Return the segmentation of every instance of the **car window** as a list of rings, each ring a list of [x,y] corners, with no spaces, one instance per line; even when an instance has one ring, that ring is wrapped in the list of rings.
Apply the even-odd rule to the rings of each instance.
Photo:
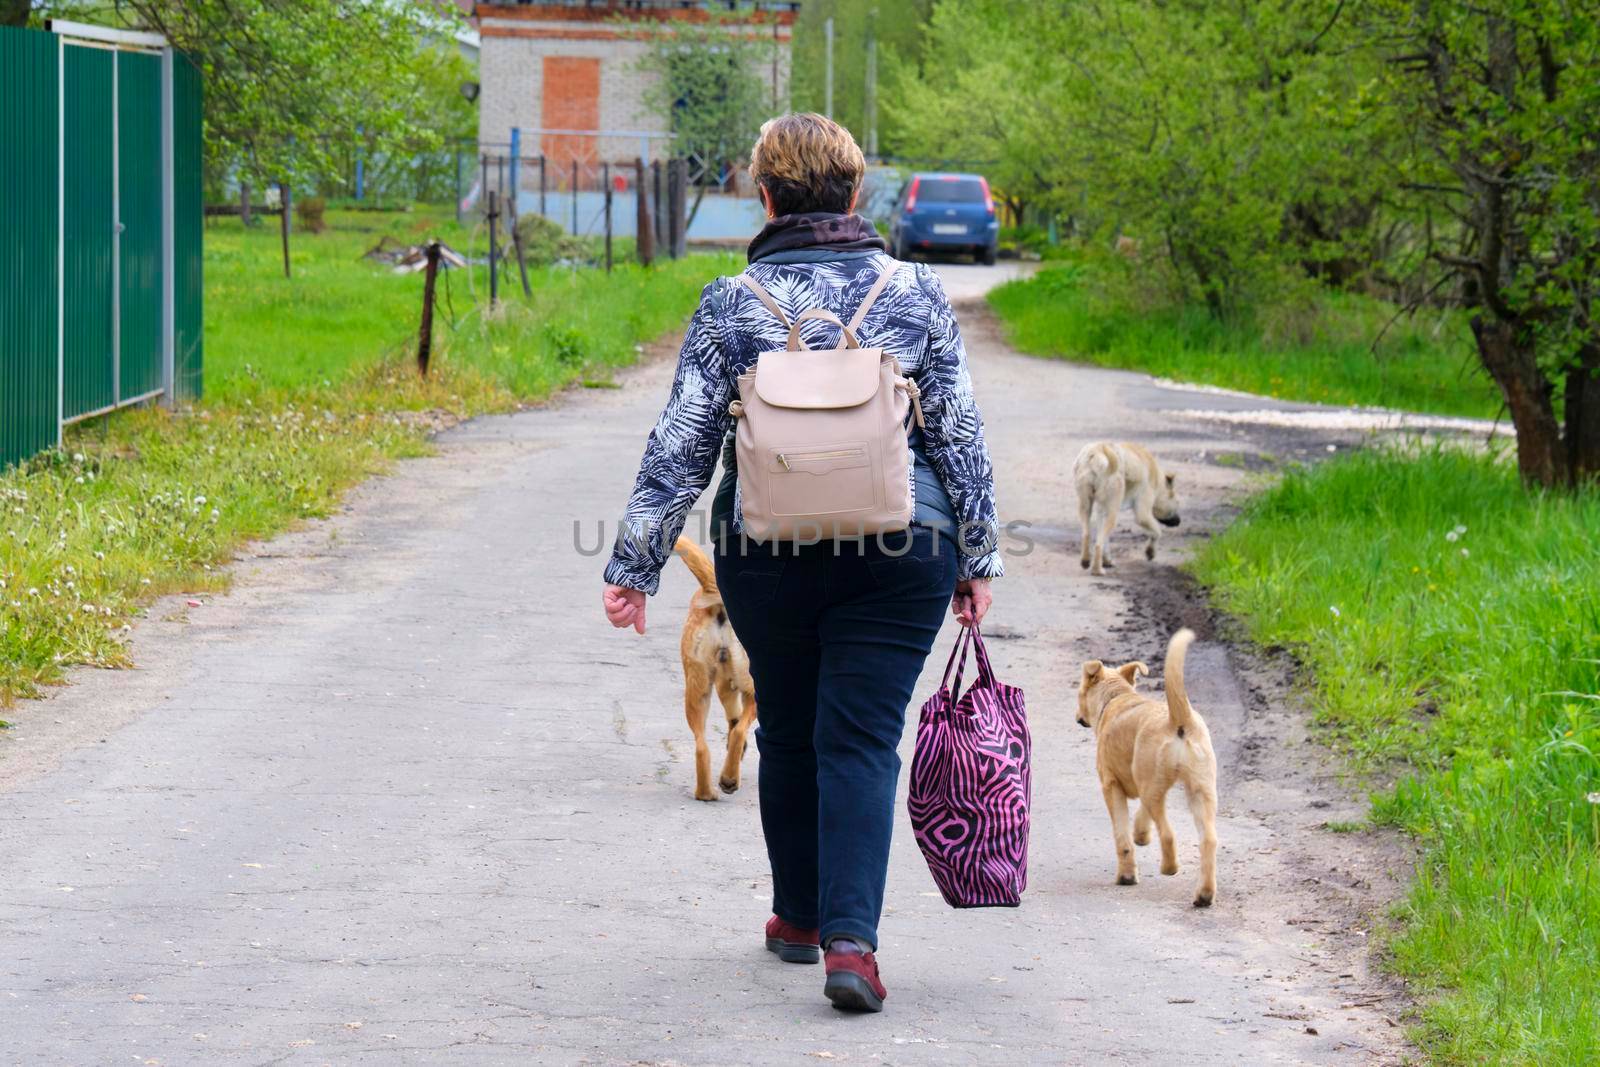
[[[981,203],[984,199],[982,188],[978,180],[969,178],[953,179],[923,179],[919,185],[918,203]]]

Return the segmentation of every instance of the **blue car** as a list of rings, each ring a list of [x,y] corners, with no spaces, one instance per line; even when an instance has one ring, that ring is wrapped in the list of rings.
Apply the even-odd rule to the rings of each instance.
[[[914,252],[948,251],[969,252],[982,262],[991,266],[995,261],[998,241],[998,221],[987,181],[980,175],[956,173],[919,173],[912,176],[896,205],[890,232],[891,251],[896,258],[904,259]]]

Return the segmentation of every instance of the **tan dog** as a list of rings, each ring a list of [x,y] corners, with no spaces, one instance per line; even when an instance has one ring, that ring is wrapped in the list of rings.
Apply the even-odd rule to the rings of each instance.
[[[1180,629],[1170,640],[1165,667],[1166,701],[1151,700],[1134,691],[1137,676],[1150,673],[1142,662],[1129,663],[1112,671],[1095,659],[1084,664],[1080,688],[1078,722],[1095,730],[1097,741],[1096,763],[1104,797],[1111,818],[1117,853],[1118,885],[1138,883],[1134,844],[1147,845],[1152,821],[1159,833],[1162,857],[1160,873],[1171,876],[1179,871],[1173,832],[1166,814],[1166,796],[1175,784],[1182,782],[1201,842],[1200,878],[1193,904],[1199,908],[1212,904],[1216,883],[1216,762],[1206,724],[1189,704],[1183,682],[1184,655],[1194,636],[1189,629]],[[1130,835],[1127,800],[1138,798],[1141,805]]]
[[[695,742],[696,800],[717,801],[710,782],[711,757],[704,732],[713,691],[724,709],[728,728],[726,756],[718,783],[725,794],[737,791],[748,732],[756,716],[755,696],[747,657],[729,623],[710,559],[689,539],[680,537],[674,547],[698,581],[701,589],[692,597],[682,636],[680,648],[685,678],[685,714]]]
[[[1153,561],[1160,536],[1159,524],[1174,527],[1180,524],[1179,503],[1175,490],[1175,476],[1163,473],[1154,456],[1142,446],[1130,443],[1098,442],[1084,447],[1074,461],[1073,470],[1082,534],[1081,565],[1095,575],[1114,565],[1105,556],[1106,542],[1125,499],[1132,502],[1136,522],[1150,534],[1144,554]],[[1091,562],[1091,533],[1093,508],[1099,506],[1102,525],[1094,542]]]

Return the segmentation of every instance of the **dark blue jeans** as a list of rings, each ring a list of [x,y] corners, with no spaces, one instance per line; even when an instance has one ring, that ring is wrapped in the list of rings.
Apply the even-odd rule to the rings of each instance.
[[[877,948],[900,762],[897,750],[914,686],[949,605],[956,579],[956,557],[951,541],[922,526],[864,542],[825,542],[813,545],[757,545],[730,534],[718,547],[715,571],[730,620],[749,657],[756,694],[760,811],[774,884],[773,913],[802,928],[820,928],[822,940],[845,935]]]

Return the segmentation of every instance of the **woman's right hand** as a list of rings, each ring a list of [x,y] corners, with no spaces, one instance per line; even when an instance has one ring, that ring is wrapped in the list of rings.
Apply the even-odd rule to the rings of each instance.
[[[645,634],[646,595],[643,591],[615,585],[607,584],[603,594],[603,606],[608,619],[615,628],[634,627],[639,634]]]
[[[952,612],[963,627],[972,627],[978,625],[986,613],[992,602],[989,578],[974,578],[958,582],[952,601]]]

